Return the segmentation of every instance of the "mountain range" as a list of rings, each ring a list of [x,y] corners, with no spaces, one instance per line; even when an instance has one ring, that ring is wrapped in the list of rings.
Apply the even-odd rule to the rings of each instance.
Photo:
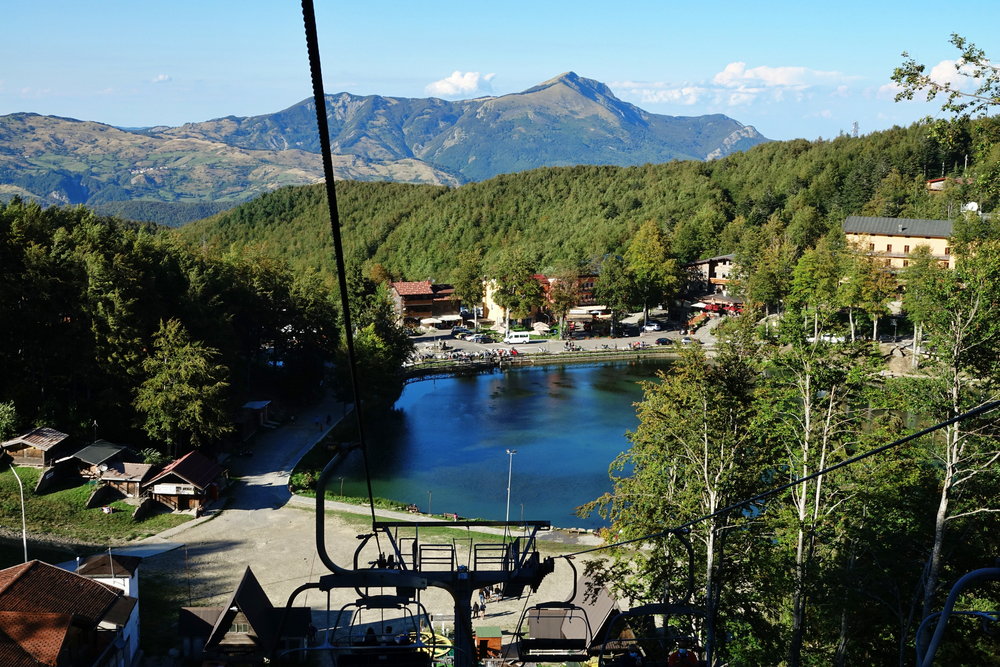
[[[343,92],[325,97],[337,179],[388,180],[453,186],[540,167],[585,164],[632,165],[718,158],[769,141],[754,129],[724,115],[681,117],[653,114],[618,99],[605,84],[568,72],[520,93],[458,101],[355,95]],[[241,202],[281,186],[314,183],[323,177],[314,101],[310,98],[277,113],[250,117],[228,117],[174,127],[164,126],[126,130],[94,122],[21,113],[0,117],[0,199],[16,194],[51,204],[99,204],[137,200],[184,203]]]

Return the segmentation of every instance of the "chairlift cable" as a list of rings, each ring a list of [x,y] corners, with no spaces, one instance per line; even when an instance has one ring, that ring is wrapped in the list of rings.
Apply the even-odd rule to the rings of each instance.
[[[958,422],[993,411],[1000,407],[1000,401],[990,401],[966,412],[905,437],[851,458],[752,497],[711,513],[669,529],[640,537],[600,546],[568,554],[567,557],[575,556],[623,546],[682,531],[704,521],[757,502],[767,497],[796,486],[862,460],[876,455]]]
[[[353,341],[350,308],[336,194],[321,68],[314,8],[312,0],[302,0],[302,7],[314,101],[321,147],[326,188],[342,306],[346,341],[353,391],[355,412],[370,504],[373,531],[376,521],[367,446],[362,415],[362,410],[357,360]],[[381,554],[377,529],[375,536],[377,547]],[[320,491],[325,494],[325,489]]]

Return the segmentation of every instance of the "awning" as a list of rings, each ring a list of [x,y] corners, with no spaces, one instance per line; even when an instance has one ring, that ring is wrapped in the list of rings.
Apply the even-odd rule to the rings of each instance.
[[[420,319],[420,323],[426,325],[434,324],[438,324],[443,323],[441,319],[432,317],[428,318]]]
[[[537,322],[532,325],[534,330],[541,331],[549,331],[551,327],[547,324],[542,322]]]
[[[439,319],[443,322],[458,321],[462,321],[462,316],[458,314],[451,314],[447,315],[441,315]]]
[[[704,308],[708,305],[707,304],[703,302],[698,302],[691,305],[692,308]]]

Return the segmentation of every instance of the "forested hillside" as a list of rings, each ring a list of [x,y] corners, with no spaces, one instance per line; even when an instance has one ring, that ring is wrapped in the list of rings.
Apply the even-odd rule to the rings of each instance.
[[[924,187],[926,178],[963,175],[965,155],[969,155],[969,174],[989,166],[988,156],[977,150],[977,138],[997,132],[1000,122],[991,120],[957,123],[948,141],[939,139],[930,126],[914,125],[855,138],[844,135],[831,140],[772,142],[711,162],[675,162],[637,167],[586,166],[538,169],[453,188],[382,183],[338,182],[339,209],[344,226],[347,260],[361,264],[381,264],[391,276],[409,279],[453,279],[460,251],[481,249],[488,265],[506,239],[524,248],[541,269],[572,263],[585,264],[608,253],[622,253],[643,222],[653,220],[668,234],[675,257],[683,261],[736,251],[749,230],[760,230],[769,220],[800,253],[852,214],[941,219],[955,216],[961,203],[976,200],[988,211],[995,203],[989,187],[952,182],[944,194],[929,194]],[[192,242],[219,245],[260,244],[300,268],[311,267],[332,275],[333,261],[322,185],[276,191],[238,208],[185,227],[179,233]]]
[[[53,426],[81,440],[94,437],[94,421],[100,438],[177,452],[213,443],[230,431],[239,406],[252,396],[282,397],[296,403],[320,392],[325,362],[332,359],[338,338],[337,312],[325,287],[315,274],[291,272],[285,263],[246,248],[219,254],[188,248],[173,234],[97,216],[82,207],[42,209],[17,198],[0,207],[0,412],[0,439],[31,425]]]

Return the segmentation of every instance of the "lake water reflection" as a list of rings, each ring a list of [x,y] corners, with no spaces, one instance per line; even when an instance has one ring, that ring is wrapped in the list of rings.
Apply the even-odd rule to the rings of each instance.
[[[503,520],[506,512],[508,462],[507,449],[514,449],[510,510],[511,520],[526,519],[547,519],[560,528],[572,526],[595,528],[605,524],[597,515],[584,520],[573,515],[574,508],[612,489],[607,470],[614,457],[629,446],[624,431],[635,429],[638,423],[633,403],[642,398],[639,380],[652,379],[667,361],[588,366],[561,366],[525,369],[499,374],[418,382],[408,386],[397,404],[398,414],[368,427],[374,495],[414,504],[427,512],[429,497],[433,513],[455,512],[464,517]],[[345,494],[365,496],[360,456],[354,454],[330,484],[330,491],[339,491],[340,474],[345,474]]]

